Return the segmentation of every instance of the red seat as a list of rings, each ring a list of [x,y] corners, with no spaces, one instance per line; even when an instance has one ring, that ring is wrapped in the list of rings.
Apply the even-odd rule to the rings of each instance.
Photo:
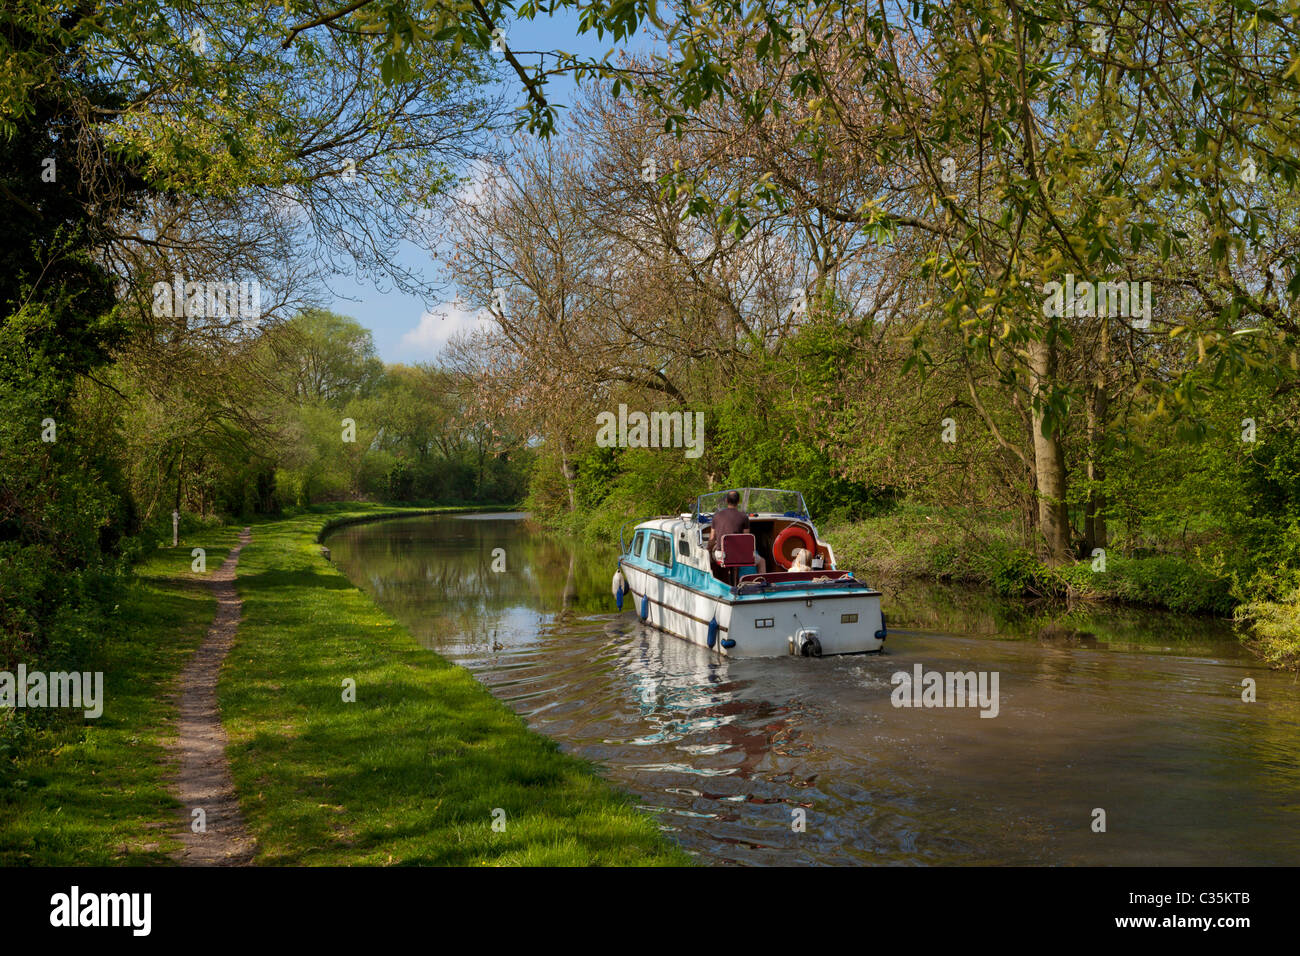
[[[756,544],[755,536],[751,533],[725,534],[721,540],[723,557],[721,568],[731,571],[731,582],[735,583],[736,568],[756,566],[755,554]]]
[[[724,567],[755,565],[756,538],[752,533],[725,534],[722,539],[722,548],[724,559],[722,563]]]

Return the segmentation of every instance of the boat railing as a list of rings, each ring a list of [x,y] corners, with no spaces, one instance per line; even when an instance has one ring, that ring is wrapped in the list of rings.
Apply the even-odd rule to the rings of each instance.
[[[741,577],[736,588],[737,592],[742,594],[763,593],[771,591],[833,588],[840,587],[863,588],[869,589],[869,585],[853,576],[853,572],[845,570],[824,570],[808,572],[769,572],[762,574],[748,574]]]

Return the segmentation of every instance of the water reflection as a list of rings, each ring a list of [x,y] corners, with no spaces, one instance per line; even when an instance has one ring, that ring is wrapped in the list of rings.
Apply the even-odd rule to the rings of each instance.
[[[401,520],[343,528],[329,540],[336,561],[427,646],[464,665],[539,731],[604,767],[688,849],[708,861],[751,863],[1027,863],[1171,864],[1300,863],[1296,818],[1300,787],[1300,696],[1291,678],[1257,668],[1221,622],[1129,610],[1036,608],[1004,604],[957,589],[910,587],[885,594],[893,632],[886,655],[827,659],[727,660],[614,613],[608,587],[614,557],[532,532],[518,519],[476,516]],[[890,674],[917,664],[939,671],[998,670],[1002,713],[990,721],[971,709],[898,709],[890,704]],[[1246,675],[1258,681],[1258,703],[1242,704],[1239,685]],[[1107,809],[1108,833],[1096,835],[1089,827],[1094,807]],[[505,549],[505,572],[492,571],[496,548]]]

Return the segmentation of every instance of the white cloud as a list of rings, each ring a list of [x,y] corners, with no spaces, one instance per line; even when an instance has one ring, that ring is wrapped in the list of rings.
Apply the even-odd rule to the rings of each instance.
[[[300,191],[291,183],[269,193],[269,203],[273,214],[287,221],[306,222],[309,218],[308,212],[302,198]]]
[[[468,178],[461,183],[456,193],[456,197],[459,202],[471,205],[477,205],[484,200],[490,198],[492,194],[502,186],[501,178],[502,174],[493,162],[476,158],[469,165]]]
[[[472,309],[461,299],[441,304],[423,313],[417,326],[404,334],[401,340],[402,346],[429,356],[436,356],[456,333],[477,328],[490,328],[493,321],[490,311],[485,308]]]

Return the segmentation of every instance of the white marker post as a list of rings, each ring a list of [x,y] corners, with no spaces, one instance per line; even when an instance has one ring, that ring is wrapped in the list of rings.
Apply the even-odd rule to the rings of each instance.
[[[173,547],[178,546],[179,514],[178,510],[174,510],[172,514],[173,534]]]

